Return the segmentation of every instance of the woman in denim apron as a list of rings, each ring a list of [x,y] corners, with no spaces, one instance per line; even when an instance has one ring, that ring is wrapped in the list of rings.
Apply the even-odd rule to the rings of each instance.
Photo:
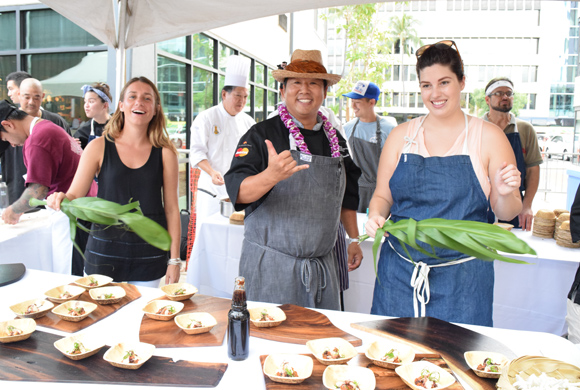
[[[395,221],[407,218],[418,220],[436,218],[479,221],[487,221],[488,196],[497,215],[509,220],[519,213],[522,204],[518,192],[520,176],[512,150],[504,134],[496,127],[462,113],[459,96],[465,85],[462,63],[454,41],[442,41],[420,48],[416,53],[418,58],[417,69],[423,101],[430,114],[396,127],[388,138],[381,156],[375,193],[371,202],[366,230],[372,237],[389,215]],[[470,258],[456,251],[436,250],[440,259],[433,259],[409,248],[410,259],[394,237],[387,237],[381,251],[371,313],[399,317],[428,316],[448,321],[491,326],[494,276],[492,263]]]

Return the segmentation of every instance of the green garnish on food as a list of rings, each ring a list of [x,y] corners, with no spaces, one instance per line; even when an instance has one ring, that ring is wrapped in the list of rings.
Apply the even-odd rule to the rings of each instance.
[[[113,293],[108,293],[110,294],[105,294],[105,298],[108,299],[112,298],[113,297]]]
[[[394,358],[394,349],[392,349],[386,353],[385,356],[385,357],[392,358],[390,359]]]
[[[184,288],[180,288],[174,292],[174,295],[184,295],[186,291],[185,290]]]
[[[285,367],[284,369],[286,373],[287,378],[288,377],[292,377],[294,376],[293,374],[293,370],[290,368]]]

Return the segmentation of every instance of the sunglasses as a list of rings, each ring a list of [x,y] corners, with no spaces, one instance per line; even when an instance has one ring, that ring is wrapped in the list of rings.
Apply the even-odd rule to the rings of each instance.
[[[503,98],[504,95],[509,98],[514,96],[514,94],[512,91],[508,91],[504,92],[502,91],[499,91],[491,93],[490,92],[489,96],[494,96],[499,98]]]
[[[463,64],[462,59],[457,46],[455,42],[452,40],[443,40],[433,44],[431,44],[425,45],[421,47],[416,51],[416,56],[418,60],[422,55],[423,55],[425,51],[432,47],[436,47],[440,49],[445,49],[454,47],[459,57],[463,72]]]

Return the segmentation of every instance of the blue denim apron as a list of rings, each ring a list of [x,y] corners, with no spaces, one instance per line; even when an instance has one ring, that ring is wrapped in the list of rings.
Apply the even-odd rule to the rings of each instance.
[[[346,183],[346,175],[342,157],[336,158],[304,154],[292,149],[291,155],[299,165],[309,164],[309,168],[299,172],[275,185],[263,203],[244,219],[244,237],[240,262],[240,275],[245,277],[248,300],[285,304],[290,303],[301,306],[340,310],[338,268],[334,250]]]
[[[520,136],[517,127],[517,123],[514,124],[515,128],[513,133],[505,134],[514,152],[516,160],[516,165],[518,169],[521,174],[521,183],[519,188],[521,199],[523,200],[525,188],[526,168],[526,164],[524,158],[523,149]],[[520,228],[519,220],[519,216],[516,216],[513,220],[509,221],[499,221],[504,222],[511,224],[516,228]],[[488,217],[488,222],[493,223],[495,222],[495,215],[489,206]]]
[[[437,254],[441,259],[430,258],[413,249],[407,248],[415,264],[403,258],[406,253],[395,237],[389,236],[382,247],[378,267],[378,279],[375,286],[371,313],[399,317],[427,316],[453,322],[491,326],[494,278],[493,263],[470,258],[458,252],[438,249]],[[422,122],[412,139],[406,138],[407,143],[389,183],[393,199],[390,218],[395,221],[406,218],[421,220],[429,218],[440,218],[486,222],[488,202],[475,173],[467,149],[468,122],[465,116],[466,136],[462,155],[426,158],[409,152]],[[446,260],[462,259],[454,262]]]

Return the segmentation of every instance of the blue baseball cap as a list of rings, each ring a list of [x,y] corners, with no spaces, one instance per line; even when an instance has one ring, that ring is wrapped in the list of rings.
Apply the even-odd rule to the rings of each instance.
[[[378,86],[374,83],[367,81],[358,81],[353,88],[352,92],[342,95],[352,99],[360,99],[365,98],[374,99],[378,101],[381,92]]]

